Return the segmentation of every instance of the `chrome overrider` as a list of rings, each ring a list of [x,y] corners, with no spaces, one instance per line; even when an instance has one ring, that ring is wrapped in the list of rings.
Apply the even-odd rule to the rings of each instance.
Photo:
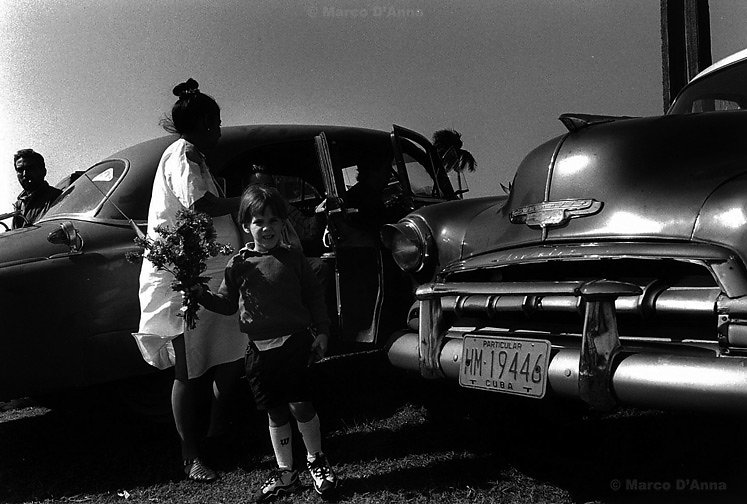
[[[714,291],[709,309],[718,311],[718,344],[703,345],[702,352],[681,353],[648,351],[639,346],[627,348],[621,342],[617,327],[617,311],[637,304],[625,300],[645,297],[639,286],[618,281],[597,280],[588,282],[574,281],[540,282],[431,283],[419,287],[416,292],[418,307],[417,332],[405,332],[392,339],[388,352],[389,360],[396,367],[420,372],[423,377],[458,379],[462,356],[462,343],[465,334],[547,338],[547,334],[528,331],[509,332],[493,327],[467,328],[449,327],[443,312],[469,303],[494,312],[517,309],[514,300],[537,298],[549,300],[575,299],[573,306],[584,306],[584,321],[580,347],[554,343],[548,370],[548,381],[551,391],[556,395],[581,399],[595,409],[606,410],[622,405],[668,409],[693,409],[747,412],[747,359],[745,352],[723,347],[747,343],[741,336],[745,329],[742,302],[723,299]],[[662,304],[671,306],[664,295]],[[685,290],[683,297],[691,295]]]

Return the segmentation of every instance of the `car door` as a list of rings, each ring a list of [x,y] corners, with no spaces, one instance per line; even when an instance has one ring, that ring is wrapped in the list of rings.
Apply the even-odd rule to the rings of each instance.
[[[137,295],[139,266],[126,261],[126,253],[140,250],[133,241],[135,233],[125,219],[102,219],[97,216],[99,209],[110,203],[111,192],[126,170],[125,161],[111,160],[92,167],[85,177],[66,189],[54,207],[35,226],[0,234],[0,317],[4,320],[0,335],[0,396],[14,396],[49,392],[54,389],[75,386],[85,386],[148,371],[130,334],[137,326],[139,311]]]
[[[454,199],[462,195],[454,191],[452,184],[439,156],[431,143],[422,135],[414,131],[397,125],[392,125],[391,140],[394,159],[399,177],[406,186],[411,196],[414,207],[418,208],[427,205]]]
[[[324,132],[315,137],[318,160],[326,193],[325,203],[327,218],[327,244],[332,250],[328,255],[334,262],[338,333],[341,346],[353,344],[374,344],[385,341],[391,332],[402,325],[412,300],[410,282],[392,260],[390,251],[381,245],[380,230],[384,223],[395,222],[418,206],[444,200],[443,190],[433,191],[437,184],[432,177],[421,195],[413,195],[409,174],[417,172],[414,165],[419,165],[419,174],[438,173],[425,151],[408,139],[402,140],[397,135],[392,142],[408,142],[399,152],[400,163],[396,161],[391,145],[382,144],[378,150],[368,152],[355,160],[338,154],[350,150],[331,141]],[[364,186],[364,191],[359,188],[367,170],[381,171],[384,175],[380,185]],[[369,201],[367,205],[353,197],[356,192]],[[421,162],[428,164],[427,169]]]

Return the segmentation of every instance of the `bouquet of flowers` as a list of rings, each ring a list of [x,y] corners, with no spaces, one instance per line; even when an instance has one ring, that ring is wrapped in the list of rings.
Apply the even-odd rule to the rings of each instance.
[[[234,251],[230,245],[216,242],[216,232],[213,226],[212,219],[209,215],[188,210],[182,210],[177,213],[175,226],[160,225],[155,228],[158,238],[152,239],[147,237],[134,239],[136,244],[143,247],[144,251],[139,253],[127,253],[127,259],[133,263],[144,257],[158,269],[170,272],[174,277],[171,287],[176,291],[183,291],[183,305],[179,316],[184,318],[189,329],[195,328],[198,318],[199,305],[191,289],[195,285],[207,283],[209,277],[201,276],[206,268],[206,260],[219,254],[228,255]]]

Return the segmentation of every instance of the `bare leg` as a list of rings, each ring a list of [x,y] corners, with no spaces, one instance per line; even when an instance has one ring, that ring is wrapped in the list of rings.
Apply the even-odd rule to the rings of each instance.
[[[176,427],[181,441],[182,455],[185,460],[191,460],[198,456],[199,444],[199,431],[197,413],[197,396],[199,389],[198,379],[190,380],[188,377],[184,336],[180,335],[172,341],[175,352],[175,377],[171,397],[172,409]]]
[[[199,440],[195,391],[199,388],[190,380],[183,381],[175,379],[173,385],[171,399],[174,418],[177,431],[181,441],[182,455],[185,460],[191,460],[198,456],[198,438]]]
[[[311,401],[305,401],[301,402],[289,403],[289,409],[293,416],[298,422],[305,423],[309,421],[316,415],[316,411]]]
[[[225,434],[226,426],[229,420],[228,419],[230,401],[243,371],[243,359],[237,361],[216,366],[213,370],[213,384],[212,382],[213,396],[210,414],[210,423],[208,431],[208,437],[215,437]]]

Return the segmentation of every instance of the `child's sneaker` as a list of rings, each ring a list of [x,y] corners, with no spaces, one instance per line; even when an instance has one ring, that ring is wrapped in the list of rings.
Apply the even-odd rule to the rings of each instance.
[[[325,455],[317,453],[312,461],[307,461],[307,467],[312,479],[314,488],[317,493],[322,496],[326,496],[337,487],[337,479]]]
[[[273,471],[263,485],[251,495],[250,502],[263,502],[280,495],[290,493],[298,489],[300,485],[298,471],[286,469],[278,469]]]

